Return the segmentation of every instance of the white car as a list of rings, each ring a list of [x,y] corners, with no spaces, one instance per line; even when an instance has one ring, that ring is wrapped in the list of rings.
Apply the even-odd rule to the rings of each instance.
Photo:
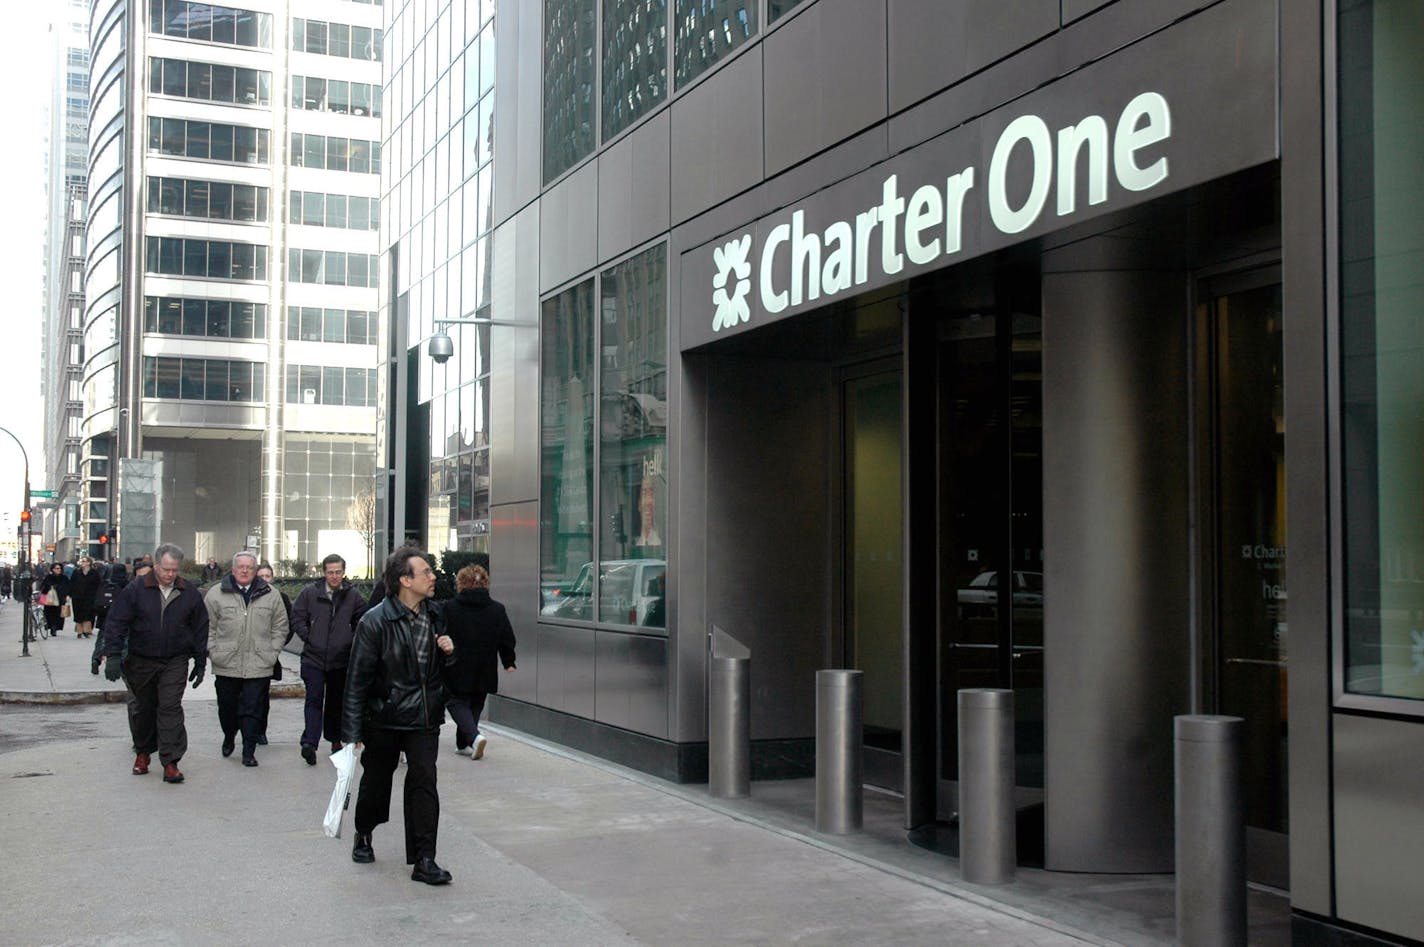
[[[959,613],[961,618],[988,617],[1000,602],[997,571],[986,571],[975,576],[967,585],[956,590]],[[1013,571],[1012,606],[1016,613],[1022,610],[1036,610],[1041,614],[1043,606],[1043,574],[1038,572]]]
[[[622,624],[661,628],[665,625],[664,608],[666,561],[661,559],[620,559],[600,561],[598,619],[601,623]],[[546,601],[541,613],[547,616],[591,621],[593,614],[593,563],[585,563],[574,582],[564,592]]]

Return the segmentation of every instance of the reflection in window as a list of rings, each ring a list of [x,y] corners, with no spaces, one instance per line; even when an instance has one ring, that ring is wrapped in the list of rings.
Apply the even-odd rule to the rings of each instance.
[[[586,579],[593,555],[593,434],[595,417],[594,336],[595,312],[594,285],[591,279],[545,301],[542,306],[541,357],[541,457],[540,552],[541,586],[571,590],[583,572]],[[591,597],[578,606],[571,597],[557,603],[565,609],[557,613],[561,618],[591,619]]]
[[[324,194],[315,192],[289,191],[289,222],[307,225],[364,230],[379,230],[379,199],[352,195]]]
[[[265,365],[259,363],[214,359],[145,356],[143,360],[143,397],[179,400],[194,400],[260,403],[265,383]]]
[[[667,371],[666,248],[661,244],[601,273],[601,393],[598,424],[600,441],[599,621],[662,627],[667,493],[666,473]]]
[[[376,313],[363,310],[325,309],[318,307],[294,307],[287,308],[286,337],[290,340],[345,343],[350,344],[376,344]]]
[[[544,21],[543,180],[548,183],[592,151],[595,143],[595,4],[594,0],[546,0]]]
[[[1418,168],[1424,165],[1423,102],[1418,95],[1418,52],[1424,40],[1424,6],[1410,0],[1377,0],[1339,5],[1340,331],[1345,569],[1345,691],[1355,694],[1424,700],[1424,673],[1420,673],[1424,630],[1424,508],[1419,499],[1424,476],[1424,336],[1418,316],[1424,307],[1424,219],[1418,214]]]
[[[297,109],[379,117],[381,113],[380,88],[370,84],[344,80],[315,77],[292,76],[291,81],[291,106]]]
[[[602,133],[605,140],[614,136],[664,100],[666,93],[666,0],[603,0],[603,95],[602,99],[603,115]]]
[[[270,104],[271,72],[226,65],[151,57],[149,92],[225,104],[266,106]]]
[[[220,6],[194,0],[149,0],[149,32],[178,38],[254,48],[270,48],[272,44],[272,14]]]
[[[145,271],[157,274],[228,280],[265,280],[267,276],[267,247],[235,242],[163,237],[146,237]]]
[[[292,248],[288,250],[288,280],[295,282],[366,287],[374,288],[377,284],[378,273],[376,257],[368,254],[340,251],[307,250]]]
[[[297,18],[292,19],[292,49],[318,54],[367,61],[381,61],[382,31],[368,27]]]
[[[377,368],[348,368],[324,366],[310,366],[287,364],[285,379],[285,402],[291,404],[314,404],[371,407],[376,405],[377,387]]]
[[[377,142],[299,133],[292,133],[289,161],[293,166],[362,173],[380,173],[379,146]]]
[[[756,33],[758,16],[757,0],[676,0],[674,51],[675,82],[678,88],[700,75]]]
[[[148,177],[147,182],[147,212],[155,214],[240,222],[266,222],[268,210],[269,188],[257,186],[178,178]]]
[[[783,15],[791,10],[800,4],[803,0],[768,0],[768,22],[774,22]]]
[[[266,164],[269,160],[269,130],[250,127],[167,118],[150,117],[148,129],[148,147],[150,151],[167,155],[251,164]]]
[[[146,296],[144,302],[144,332],[157,334],[236,339],[261,339],[266,338],[267,305],[263,303],[209,299]]]

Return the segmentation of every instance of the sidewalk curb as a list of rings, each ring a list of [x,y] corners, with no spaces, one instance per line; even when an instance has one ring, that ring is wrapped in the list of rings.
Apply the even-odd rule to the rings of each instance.
[[[35,705],[83,705],[127,702],[128,696],[127,690],[108,690],[104,691],[58,692],[12,692],[0,691],[0,704]],[[305,686],[299,683],[289,684],[275,684],[270,690],[270,698],[275,699],[305,698]]]

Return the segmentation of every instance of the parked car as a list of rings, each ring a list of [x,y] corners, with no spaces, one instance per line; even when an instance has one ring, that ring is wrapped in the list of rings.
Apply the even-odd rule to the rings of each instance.
[[[619,559],[600,562],[598,620],[603,623],[658,627],[664,627],[666,561],[661,559]],[[541,613],[547,616],[578,620],[593,620],[593,562],[583,564],[575,580],[565,590],[549,589]]]
[[[1001,601],[998,586],[999,571],[986,571],[974,576],[967,585],[957,589],[958,612],[961,618],[981,618],[991,616]],[[1035,611],[1041,617],[1043,605],[1043,574],[1038,572],[1013,571],[1012,604],[1016,618],[1023,612]]]

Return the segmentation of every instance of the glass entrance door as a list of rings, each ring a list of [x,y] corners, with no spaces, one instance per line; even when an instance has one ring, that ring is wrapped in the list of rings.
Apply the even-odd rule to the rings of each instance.
[[[900,790],[903,778],[901,768],[903,704],[902,627],[904,576],[902,550],[902,472],[901,375],[897,369],[847,379],[843,384],[845,517],[845,558],[844,607],[847,666],[862,670],[865,778],[869,784]]]
[[[1214,584],[1207,611],[1214,627],[1206,630],[1213,665],[1206,679],[1214,685],[1215,711],[1245,719],[1244,759],[1248,837],[1248,873],[1256,881],[1287,888],[1287,542],[1285,530],[1283,377],[1282,372],[1282,295],[1277,271],[1269,269],[1207,284],[1201,316],[1209,347],[1211,464],[1209,524],[1214,536],[1210,567],[1204,571]]]
[[[940,395],[940,738],[941,814],[952,812],[953,785],[957,779],[957,691],[974,686],[1014,689],[1016,770],[1021,803],[1033,801],[1043,786],[1043,669],[1042,413],[1041,320],[1037,314],[977,312],[941,321],[938,370]]]

